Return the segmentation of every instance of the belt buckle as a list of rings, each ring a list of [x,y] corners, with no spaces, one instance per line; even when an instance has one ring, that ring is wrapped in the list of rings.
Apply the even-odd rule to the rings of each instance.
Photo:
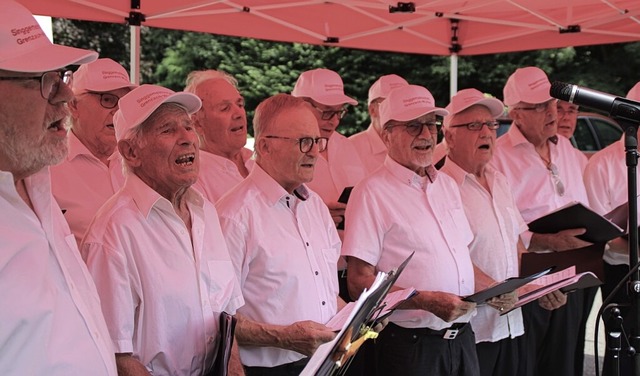
[[[459,332],[459,329],[447,329],[445,332],[445,334],[443,336],[444,339],[451,340],[456,338]]]

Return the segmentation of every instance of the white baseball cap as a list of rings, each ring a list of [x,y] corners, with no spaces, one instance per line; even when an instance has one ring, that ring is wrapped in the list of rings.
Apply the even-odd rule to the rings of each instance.
[[[347,103],[353,105],[357,105],[357,101],[345,95],[343,82],[341,78],[336,72],[326,69],[321,68],[302,72],[299,76],[291,94],[296,97],[305,97],[310,98],[321,104],[329,106],[341,105]]]
[[[409,84],[405,79],[397,75],[392,74],[382,76],[377,80],[373,83],[368,92],[368,106],[375,100],[381,98],[386,98],[390,91],[401,86],[405,86]]]
[[[503,114],[504,110],[504,104],[499,99],[492,97],[488,97],[478,90],[473,88],[469,88],[458,91],[451,99],[451,102],[447,105],[446,110],[450,113],[444,119],[444,125],[448,127],[451,118],[455,115],[475,105],[482,105],[488,108],[491,114],[494,118]]]
[[[424,87],[416,85],[406,85],[395,89],[390,92],[387,97],[380,105],[380,112],[381,124],[384,126],[389,120],[404,121],[408,121],[413,120],[430,113],[435,113],[436,115],[445,116],[449,113],[446,109],[440,108],[435,106],[435,101],[431,93]]]
[[[508,79],[503,91],[504,103],[509,106],[522,102],[533,104],[543,103],[553,99],[550,94],[551,85],[545,72],[536,67],[524,67],[516,70]]]
[[[175,103],[184,108],[188,114],[192,114],[198,111],[202,104],[201,99],[192,93],[182,92],[175,92],[165,87],[154,85],[141,85],[125,95],[118,102],[119,108],[114,115],[113,121],[117,140],[121,140],[129,130],[144,122],[148,117],[164,103]]]
[[[122,88],[134,88],[138,85],[131,83],[127,71],[118,63],[108,58],[100,58],[90,63],[82,64],[74,74],[73,79],[73,90],[75,94],[87,92],[105,92],[115,90]]]
[[[0,60],[0,69],[17,72],[45,72],[60,69],[66,66],[87,63],[95,60],[98,56],[97,52],[54,44],[50,41],[29,10],[20,4],[12,0],[3,0],[0,15]]]

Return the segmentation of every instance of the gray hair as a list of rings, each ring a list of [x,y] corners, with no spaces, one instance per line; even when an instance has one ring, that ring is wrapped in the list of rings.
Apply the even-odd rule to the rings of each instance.
[[[186,82],[185,92],[196,94],[199,85],[206,81],[216,79],[223,79],[228,82],[237,89],[238,87],[238,83],[236,79],[232,76],[224,71],[218,70],[204,70],[200,71],[193,71],[189,73]]]

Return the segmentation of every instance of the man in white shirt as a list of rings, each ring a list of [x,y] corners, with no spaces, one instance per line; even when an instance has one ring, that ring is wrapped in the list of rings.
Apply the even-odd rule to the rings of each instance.
[[[371,121],[369,127],[365,130],[350,136],[349,138],[359,155],[365,169],[367,175],[382,165],[387,154],[387,149],[382,140],[381,135],[383,131],[380,121],[379,108],[381,103],[387,96],[390,91],[398,87],[408,85],[407,81],[403,78],[395,74],[383,75],[375,81],[369,89],[368,94],[368,111]]]
[[[117,372],[110,341],[95,286],[82,261],[73,235],[51,193],[49,166],[61,162],[68,153],[67,132],[63,121],[68,114],[67,104],[73,97],[70,85],[73,73],[63,69],[67,66],[87,63],[97,58],[96,52],[52,44],[29,11],[21,5],[11,0],[3,1],[0,16],[0,229],[2,235],[0,242],[0,369],[0,375],[49,375],[53,376],[84,375],[115,376]]]
[[[125,184],[100,210],[92,222],[81,245],[81,252],[99,291],[102,307],[109,329],[119,370],[125,375],[204,375],[212,368],[220,344],[219,317],[222,311],[232,314],[244,303],[220,227],[215,207],[191,186],[197,181],[199,167],[197,135],[189,115],[200,109],[201,100],[191,93],[176,93],[160,86],[142,85],[120,99],[120,108],[113,117],[118,149],[127,172]],[[230,366],[236,374],[243,374],[236,349],[231,354]]]
[[[376,368],[381,375],[423,375],[427,373],[453,375],[479,375],[474,335],[468,321],[475,312],[475,303],[467,302],[460,297],[474,293],[473,267],[468,247],[473,238],[455,181],[444,174],[438,174],[432,164],[432,154],[440,121],[437,117],[446,115],[448,111],[436,107],[432,96],[426,88],[414,85],[407,85],[391,91],[380,107],[383,140],[389,149],[382,167],[367,177],[354,188],[347,210],[345,240],[342,255],[347,257],[349,290],[354,297],[370,286],[379,270],[387,272],[396,267],[414,250],[415,254],[392,289],[413,287],[420,292],[391,315],[389,324],[376,340],[375,351]]]
[[[453,178],[459,187],[465,212],[470,224],[474,237],[469,247],[472,261],[474,265],[476,291],[480,291],[509,278],[519,276],[519,253],[526,251],[519,235],[528,229],[518,210],[505,176],[489,165],[495,148],[496,134],[499,124],[495,119],[503,113],[504,106],[500,100],[486,97],[477,89],[464,89],[455,94],[446,109],[451,113],[444,118],[444,134],[448,147],[448,153],[445,164],[440,170]],[[517,300],[517,293],[513,292],[494,299],[477,308],[477,315],[470,320],[475,334],[481,376],[517,376],[522,348],[524,329],[522,314],[519,308],[501,316],[500,312],[511,307]],[[557,308],[553,304],[566,302],[564,294],[558,292],[540,299],[540,304],[550,309]]]
[[[572,201],[577,201],[589,205],[582,177],[583,170],[580,161],[583,157],[580,151],[572,147],[568,139],[557,136],[557,101],[549,95],[550,83],[545,73],[537,67],[524,67],[516,70],[509,78],[504,88],[504,102],[509,108],[509,114],[513,122],[508,132],[496,141],[496,149],[491,163],[506,176],[519,210],[524,220],[528,223]],[[527,347],[526,361],[521,363],[524,368],[518,375],[573,375],[575,371],[574,358],[579,344],[577,339],[587,320],[583,316],[583,290],[578,290],[567,297],[566,305],[556,310],[548,311],[535,304],[529,304],[523,308]],[[524,244],[530,252],[560,251],[584,247],[590,244],[575,237],[583,233],[585,229],[570,229],[554,234],[539,234],[527,232],[522,235]]]
[[[201,162],[200,177],[194,187],[202,192],[204,196],[214,203],[227,192],[245,178],[253,166],[252,151],[245,147],[247,139],[247,121],[244,99],[238,90],[238,84],[236,79],[227,73],[216,70],[192,71],[187,78],[185,91],[195,94],[202,100],[203,104],[199,111],[192,115],[193,121],[201,140],[200,153]]]
[[[584,173],[584,180],[591,208],[600,214],[605,215],[621,205],[628,203],[628,177],[625,153],[625,134],[621,139],[593,155],[589,160]],[[609,242],[603,256],[604,266],[604,283],[602,287],[603,300],[607,298],[613,291],[615,287],[629,271],[629,249],[628,239],[621,237]],[[612,303],[629,304],[631,299],[627,287],[622,287],[613,297]],[[627,98],[636,101],[640,101],[640,81],[627,92]],[[620,359],[623,366],[620,370],[620,374],[629,374],[632,370],[630,362],[632,358],[622,355]],[[617,370],[611,370],[611,354],[607,352],[605,360],[605,374],[617,374]],[[629,330],[633,318],[626,316],[631,312],[623,307],[621,310],[624,316],[625,329]]]
[[[236,334],[242,359],[247,375],[298,375],[318,346],[334,338],[335,334],[324,325],[345,304],[338,296],[338,285],[336,275],[341,243],[328,210],[318,195],[304,185],[313,178],[315,165],[320,153],[327,148],[327,138],[321,136],[311,106],[301,99],[285,94],[279,94],[265,100],[257,107],[254,119],[256,164],[246,179],[224,196],[217,204],[221,224],[246,303],[238,312]]]
[[[127,72],[121,65],[108,58],[102,58],[90,63],[81,65],[74,75],[73,90],[76,98],[69,102],[71,131],[69,135],[69,154],[62,163],[51,168],[52,190],[55,198],[64,213],[66,219],[79,245],[91,220],[101,206],[121,187],[124,180],[121,163],[113,161],[116,142],[112,117],[118,108],[118,100],[136,86],[130,82]]]

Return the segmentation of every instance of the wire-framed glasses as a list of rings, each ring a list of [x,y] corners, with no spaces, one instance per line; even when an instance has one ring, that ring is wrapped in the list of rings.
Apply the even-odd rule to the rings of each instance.
[[[556,165],[555,164],[550,162],[547,166],[547,168],[549,171],[553,182],[555,187],[556,193],[560,196],[564,196],[565,192],[565,188],[563,183],[559,175],[558,169]]]
[[[557,99],[551,99],[549,101],[533,105],[529,107],[518,107],[514,108],[517,110],[521,110],[534,111],[538,113],[541,113],[546,111],[552,106],[556,107],[557,103]]]
[[[390,129],[397,126],[403,126],[408,134],[414,137],[416,137],[421,134],[422,134],[424,127],[427,127],[430,133],[435,134],[439,132],[442,126],[442,120],[438,118],[434,121],[425,121],[415,120],[407,122],[400,122],[389,124],[384,129]]]
[[[57,71],[49,71],[37,76],[22,76],[0,77],[0,81],[15,81],[36,80],[40,82],[40,93],[43,98],[50,102],[59,92],[61,83],[71,86],[73,78],[73,72],[69,70],[63,71],[62,69]]]
[[[342,119],[346,114],[347,112],[347,108],[343,108],[339,110],[323,110],[319,108],[315,105],[313,103],[309,102],[313,108],[317,110],[321,115],[321,119],[326,121],[327,120],[331,120],[334,116],[338,116],[338,119]]]
[[[482,121],[477,121],[466,123],[453,125],[449,125],[450,128],[465,127],[470,130],[473,131],[480,131],[484,125],[485,126],[491,130],[497,130],[499,127],[499,122],[494,120],[492,121],[488,121],[480,122]]]
[[[319,152],[323,152],[327,148],[328,142],[328,137],[315,137],[317,138],[309,137],[294,138],[278,136],[268,135],[264,138],[276,139],[280,139],[294,141],[298,143],[300,152],[303,153],[308,153],[312,149],[314,144],[317,144]]]
[[[112,109],[116,107],[120,98],[117,95],[109,93],[87,92],[87,94],[97,95],[100,96],[100,104],[103,108],[108,109]]]

